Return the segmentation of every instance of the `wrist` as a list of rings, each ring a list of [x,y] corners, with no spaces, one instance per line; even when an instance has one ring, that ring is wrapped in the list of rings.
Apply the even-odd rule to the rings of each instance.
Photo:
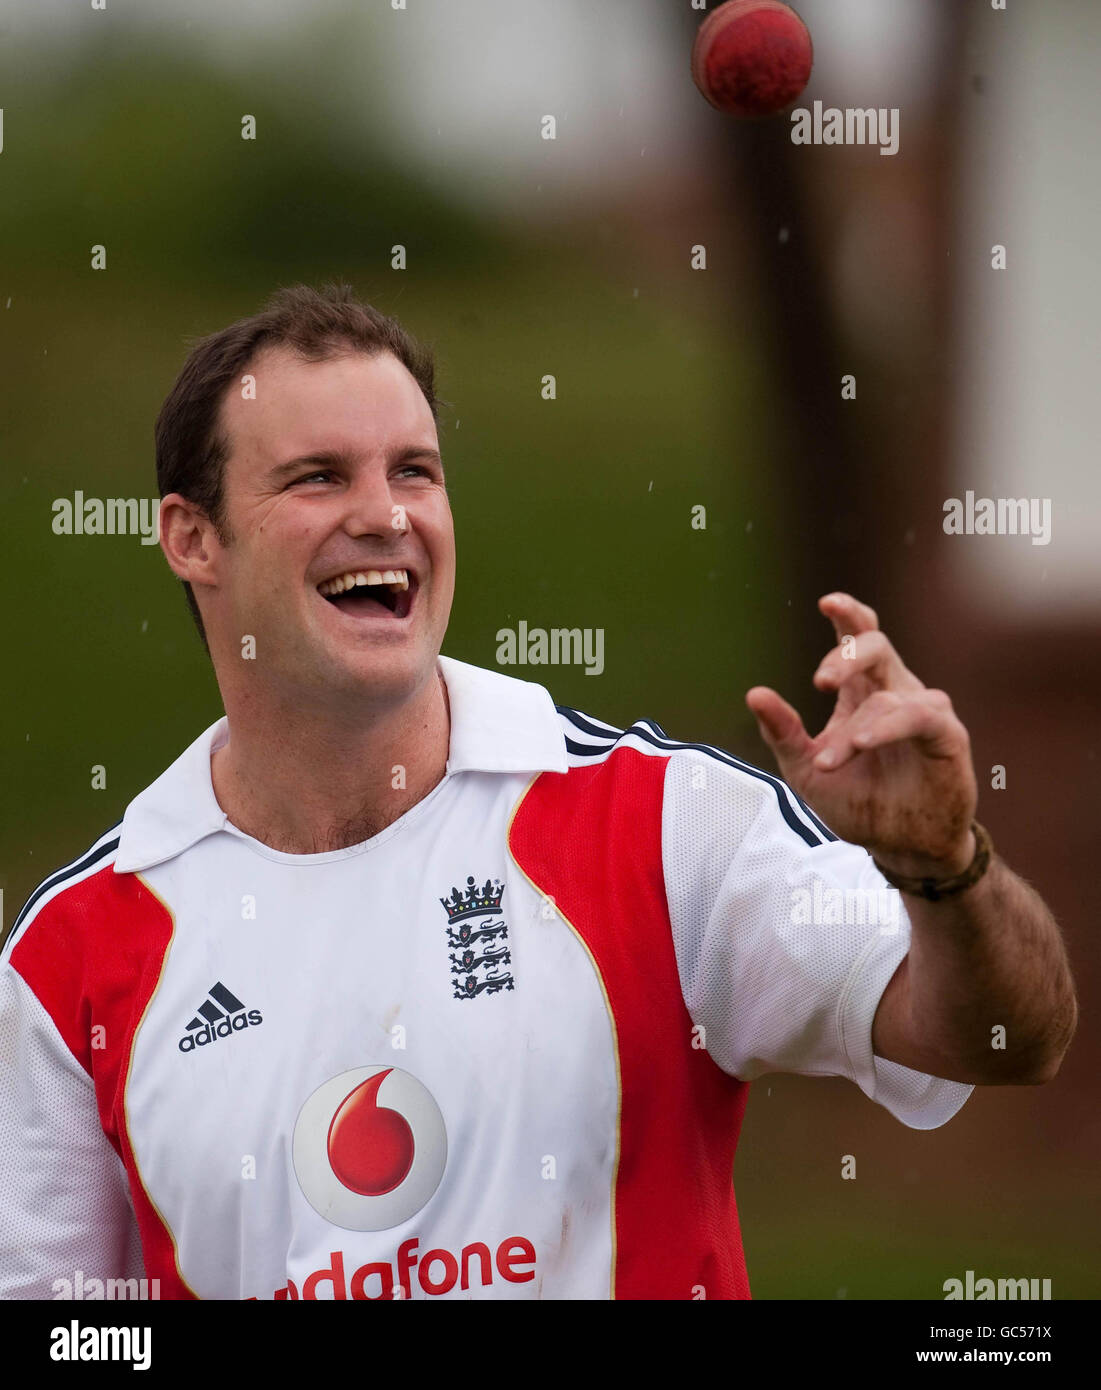
[[[888,854],[874,854],[875,861],[881,868],[898,877],[923,879],[929,878],[938,881],[953,878],[966,871],[975,858],[978,846],[973,830],[969,827],[960,845],[945,858],[936,858],[899,852]]]
[[[993,849],[989,835],[977,821],[972,821],[966,849],[962,844],[958,851],[943,859],[924,856],[891,856],[887,863],[874,859],[877,867],[890,884],[900,891],[934,902],[963,893],[974,886],[985,874],[991,862]],[[911,872],[903,872],[894,865],[903,861]],[[922,866],[930,871],[921,872]]]

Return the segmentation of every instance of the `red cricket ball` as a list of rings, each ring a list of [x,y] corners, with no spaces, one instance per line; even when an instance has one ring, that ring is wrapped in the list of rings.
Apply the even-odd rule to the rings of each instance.
[[[813,64],[813,47],[807,27],[790,7],[775,0],[727,0],[700,25],[692,50],[692,75],[697,86],[706,99],[719,110],[737,116],[757,116],[775,113],[787,106],[805,89]]]

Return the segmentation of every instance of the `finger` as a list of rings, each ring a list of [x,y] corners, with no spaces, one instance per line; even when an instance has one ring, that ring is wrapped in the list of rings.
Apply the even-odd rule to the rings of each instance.
[[[856,675],[863,675],[876,682],[884,689],[904,689],[917,691],[924,688],[919,679],[908,670],[891,642],[883,632],[877,629],[855,636],[847,635],[839,646],[831,650],[823,659],[813,678],[814,685],[820,690],[839,689]]]
[[[858,751],[871,750],[899,742],[913,740],[921,744],[925,752],[934,757],[950,757],[956,755],[967,742],[966,731],[951,709],[932,699],[897,697],[897,706],[878,715],[872,714],[857,724],[854,717],[851,739]]]
[[[838,770],[858,753],[900,742],[916,740],[933,756],[951,756],[958,752],[965,737],[965,732],[952,712],[935,701],[891,691],[877,691],[865,701],[844,724],[831,731],[828,742],[818,748],[814,761],[816,767],[826,770]]]
[[[781,764],[791,764],[807,757],[812,742],[798,713],[774,691],[766,687],[755,687],[746,693],[746,704],[756,717],[761,735]]]
[[[843,766],[861,749],[854,742],[855,735],[873,727],[876,722],[896,712],[903,702],[903,697],[895,692],[881,690],[873,693],[849,716],[830,725],[818,736],[814,756],[814,767],[825,770],[835,770]]]
[[[845,592],[836,592],[819,598],[819,610],[832,622],[839,644],[847,634],[855,635],[878,629],[878,616],[872,608]]]

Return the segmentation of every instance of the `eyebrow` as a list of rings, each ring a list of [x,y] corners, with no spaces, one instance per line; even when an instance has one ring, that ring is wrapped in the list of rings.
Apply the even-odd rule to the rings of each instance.
[[[355,461],[355,457],[342,450],[330,451],[326,450],[289,459],[273,467],[268,476],[270,481],[275,482],[307,466],[328,467],[352,467]],[[399,453],[393,461],[399,463],[414,459],[421,458],[433,461],[442,467],[442,458],[438,450],[420,446],[410,446]]]

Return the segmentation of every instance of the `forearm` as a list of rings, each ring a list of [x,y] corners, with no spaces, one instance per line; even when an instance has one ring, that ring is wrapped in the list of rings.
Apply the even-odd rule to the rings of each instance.
[[[1077,1026],[1077,1009],[1073,982],[1058,925],[1038,894],[995,856],[985,876],[967,891],[934,903],[910,894],[903,899],[912,924],[911,944],[906,966],[909,1021],[914,1039],[986,1084],[1040,1083],[1054,1076]]]

